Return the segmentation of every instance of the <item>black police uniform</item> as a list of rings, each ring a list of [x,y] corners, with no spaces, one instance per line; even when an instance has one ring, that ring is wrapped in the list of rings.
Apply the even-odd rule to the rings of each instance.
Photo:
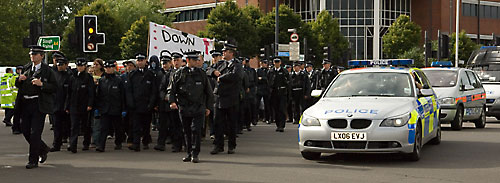
[[[186,147],[187,157],[182,160],[184,161],[190,161],[197,162],[201,143],[201,132],[205,117],[206,108],[213,112],[213,97],[212,90],[206,75],[200,68],[195,68],[183,67],[176,71],[168,88],[169,103],[175,103],[178,105],[179,111],[183,125],[184,132],[186,143]],[[193,140],[195,146],[193,150],[192,146]]]
[[[245,127],[246,129],[245,122],[245,113],[247,113],[247,111],[245,111],[247,103],[246,99],[247,97],[247,91],[249,91],[249,81],[248,76],[244,68],[243,69],[243,65],[241,65],[242,69],[242,72],[241,85],[239,89],[240,91],[240,96],[239,101],[240,101],[238,109],[238,123],[236,133],[238,134],[242,134],[242,131]],[[239,60],[237,61],[241,63],[241,60]]]
[[[83,145],[83,150],[88,150],[91,140],[92,131],[91,124],[89,120],[89,111],[87,111],[87,107],[92,107],[93,105],[95,93],[95,85],[92,76],[85,71],[81,72],[76,71],[73,75],[70,80],[70,84],[68,98],[68,109],[70,114],[71,122],[71,130],[70,145],[68,150],[73,152],[73,153],[77,152],[78,137],[80,133],[80,130],[82,130],[84,136]],[[86,64],[84,59],[81,64]]]
[[[243,112],[245,125],[246,126],[248,131],[251,131],[251,124],[252,124],[256,125],[257,105],[256,99],[257,97],[257,75],[255,69],[245,65],[244,70],[248,79],[248,91],[246,94],[245,99],[244,114]]]
[[[124,130],[121,117],[126,110],[125,97],[125,89],[123,80],[115,74],[110,74],[104,73],[103,77],[99,78],[99,84],[96,89],[95,106],[101,115],[100,121],[101,125],[100,137],[99,137],[96,151],[104,152],[105,149],[108,132],[111,126],[113,126],[115,133],[115,150],[121,149],[125,136]],[[114,67],[114,64],[110,63],[106,63],[105,67],[106,66]]]
[[[21,132],[21,125],[20,121],[21,113],[22,111],[17,109],[17,105],[14,105],[14,109],[13,120],[12,130],[13,134],[20,134]],[[23,66],[17,66],[16,69],[16,76],[17,74],[17,69],[20,69],[21,71],[25,71],[24,70]],[[16,104],[20,103],[20,97],[16,97],[15,102]]]
[[[317,86],[318,89],[325,90],[333,79],[336,77],[337,73],[336,69],[328,68],[330,69],[326,70],[324,68],[318,73],[318,77],[319,81],[318,80],[319,86]],[[328,61],[324,61],[323,64],[328,63],[329,63]]]
[[[290,88],[289,84],[291,79],[288,72],[284,68],[280,67],[278,69],[274,68],[270,69],[269,74],[269,82],[271,90],[271,104],[276,117],[275,119],[277,128],[276,131],[283,132],[285,127],[285,112],[288,101],[290,97]]]
[[[306,98],[310,92],[310,85],[309,80],[307,74],[303,71],[297,71],[299,72],[292,71],[291,75],[292,103],[293,114],[289,117],[293,117],[295,125],[299,123],[300,117],[302,113],[305,109],[305,104]]]
[[[264,120],[268,123],[270,122],[270,115],[272,114],[269,95],[270,95],[270,91],[268,78],[269,68],[266,68],[262,67],[258,69],[257,70],[257,79],[258,77],[257,84],[257,104],[260,105],[260,101],[263,100],[264,104],[264,110],[260,110],[260,114],[263,114],[258,117]]]
[[[29,161],[26,168],[34,168],[38,166],[39,157],[42,157],[41,163],[45,162],[49,148],[41,138],[45,121],[45,115],[54,113],[54,105],[55,93],[57,90],[57,82],[54,71],[45,63],[40,63],[34,66],[32,62],[23,67],[27,70],[22,73],[28,78],[22,81],[18,78],[16,81],[16,86],[19,90],[18,95],[21,98],[17,108],[22,111],[21,118],[21,129],[25,138],[30,145],[29,150]],[[37,46],[31,46],[31,52],[43,52],[44,48]],[[32,80],[39,79],[43,82],[42,86],[37,86],[32,84]]]
[[[237,117],[240,94],[241,80],[243,71],[241,63],[233,59],[229,61],[220,61],[216,63],[214,68],[222,74],[218,78],[218,82],[214,90],[215,100],[215,111],[214,115],[215,127],[215,146],[211,154],[215,154],[224,151],[224,133],[226,133],[228,140],[228,153],[234,153],[234,149],[236,148],[236,136],[235,132],[238,120]],[[214,70],[208,70],[207,75],[216,77],[213,74]]]
[[[71,73],[69,70],[60,71],[56,70],[55,75],[57,82],[57,88],[55,104],[54,120],[53,130],[54,134],[53,147],[49,150],[52,152],[56,151],[60,151],[62,145],[62,141],[65,131],[65,127],[71,125],[66,123],[70,122],[68,115],[66,111],[68,91],[69,89]],[[58,59],[57,62],[63,64],[67,63],[66,59]]]
[[[154,72],[145,68],[142,69],[138,68],[129,74],[128,94],[130,97],[127,96],[127,103],[129,111],[132,112],[132,117],[133,125],[132,129],[133,133],[133,146],[129,147],[130,150],[140,151],[141,138],[145,149],[149,148],[147,144],[151,143],[150,127],[152,116],[152,111],[156,103],[157,90],[156,83],[156,78]]]

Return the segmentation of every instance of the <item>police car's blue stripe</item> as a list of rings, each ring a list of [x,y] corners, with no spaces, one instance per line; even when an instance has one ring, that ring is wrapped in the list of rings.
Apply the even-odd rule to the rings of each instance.
[[[413,144],[415,141],[415,130],[413,129],[414,130],[410,130],[409,133],[408,138],[408,142],[409,144]]]
[[[429,130],[430,116],[429,116],[425,118],[424,132],[424,136],[427,136],[429,134]]]

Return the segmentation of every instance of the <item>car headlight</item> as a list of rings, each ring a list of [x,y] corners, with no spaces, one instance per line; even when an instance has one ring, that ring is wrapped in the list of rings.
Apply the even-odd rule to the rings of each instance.
[[[451,104],[449,105],[455,104],[455,98],[451,97],[446,97],[448,98],[442,98],[438,100],[440,104]]]
[[[403,126],[407,124],[410,118],[410,114],[406,114],[398,117],[394,117],[385,119],[383,121],[380,125],[380,127],[399,127]]]
[[[306,126],[321,126],[321,125],[318,119],[316,118],[304,115],[303,114],[301,121],[301,125]]]

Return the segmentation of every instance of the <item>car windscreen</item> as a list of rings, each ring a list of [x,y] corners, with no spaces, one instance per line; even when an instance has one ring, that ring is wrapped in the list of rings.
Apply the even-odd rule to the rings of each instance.
[[[410,97],[414,96],[414,90],[410,79],[410,75],[406,73],[397,73],[375,72],[366,72],[368,73],[363,73],[341,74],[334,82],[325,94],[324,97],[343,97],[366,96],[376,96],[399,97]]]
[[[435,70],[423,70],[423,71],[427,77],[433,88],[434,87],[452,87],[456,85],[457,77],[458,76],[457,71],[436,70]]]

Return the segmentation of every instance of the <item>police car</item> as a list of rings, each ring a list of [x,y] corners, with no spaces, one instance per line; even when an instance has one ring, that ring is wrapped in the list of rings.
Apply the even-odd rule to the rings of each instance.
[[[321,153],[404,153],[406,158],[413,161],[420,160],[422,146],[428,142],[439,144],[441,140],[441,131],[439,119],[439,105],[431,85],[422,71],[418,69],[399,67],[392,67],[392,65],[407,65],[412,64],[414,60],[386,60],[382,61],[349,61],[349,66],[380,65],[388,65],[381,67],[367,67],[352,69],[344,71],[336,77],[325,91],[313,91],[312,96],[321,96],[317,103],[304,111],[299,124],[299,149],[305,159],[312,160],[320,158]]]
[[[470,120],[475,123],[476,128],[484,128],[486,124],[486,95],[485,90],[482,85],[479,78],[476,73],[469,69],[450,67],[453,64],[450,62],[433,62],[430,66],[436,66],[438,65],[442,67],[423,68],[422,70],[428,78],[433,88],[437,95],[441,108],[440,119],[441,123],[451,123],[452,130],[462,130],[463,122]]]

